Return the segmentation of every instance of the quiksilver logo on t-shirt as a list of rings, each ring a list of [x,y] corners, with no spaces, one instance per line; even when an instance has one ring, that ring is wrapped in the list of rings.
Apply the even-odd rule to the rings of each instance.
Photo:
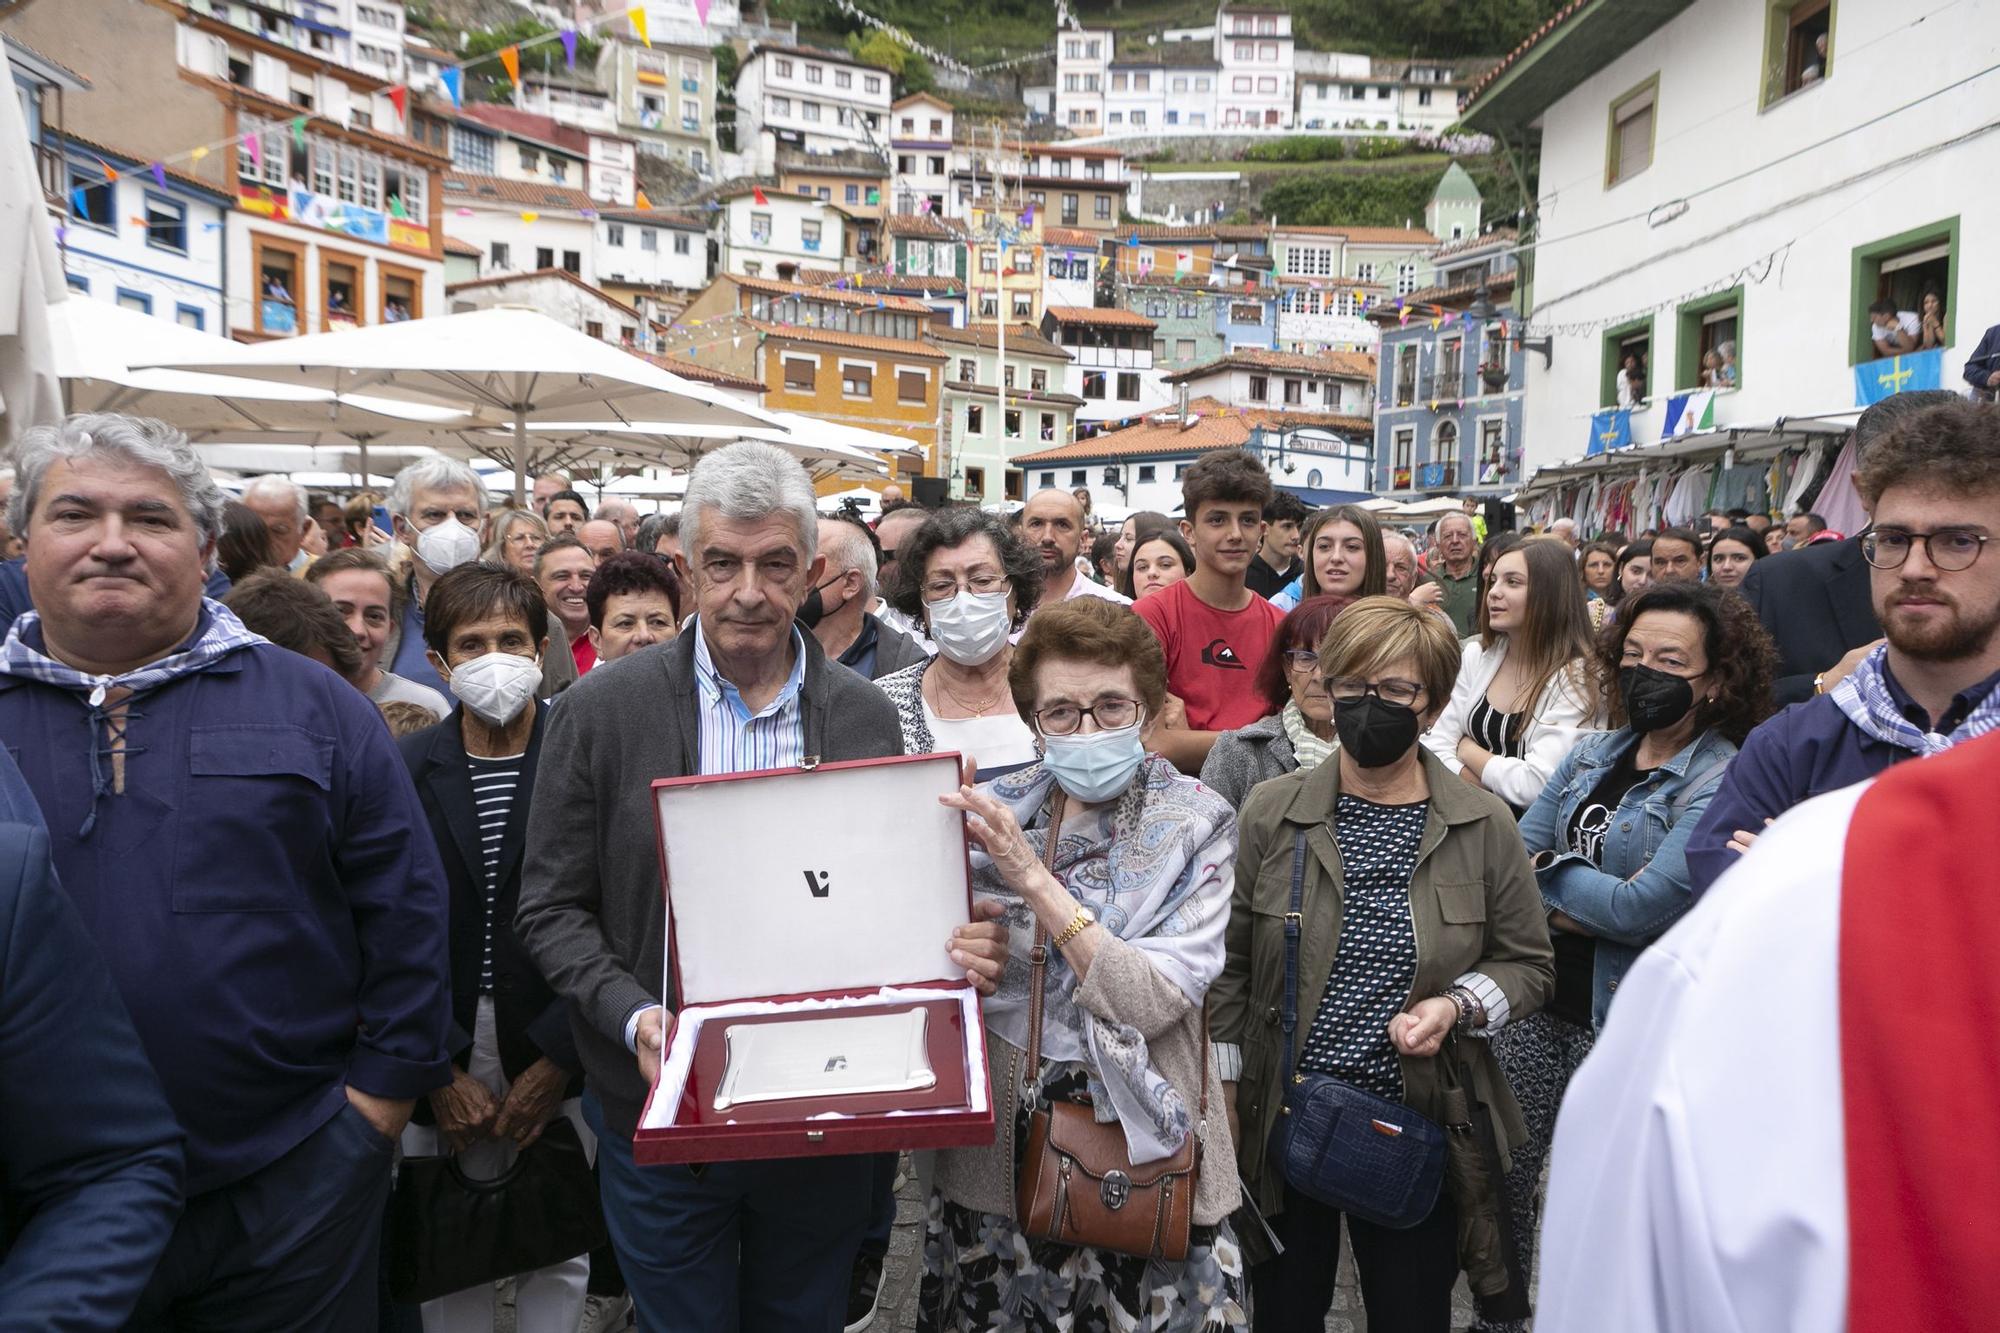
[[[1223,669],[1246,669],[1243,664],[1226,641],[1220,638],[1215,638],[1201,651],[1201,659],[1204,664]]]

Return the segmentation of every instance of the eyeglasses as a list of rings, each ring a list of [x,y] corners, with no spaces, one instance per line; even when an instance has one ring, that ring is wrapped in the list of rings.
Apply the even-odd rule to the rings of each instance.
[[[980,572],[972,575],[962,583],[956,579],[941,577],[928,580],[920,587],[925,602],[934,603],[951,599],[964,587],[977,596],[988,596],[1000,591],[1007,586],[1007,579],[1002,573]]]
[[[1133,725],[1140,712],[1140,704],[1134,700],[1114,697],[1101,700],[1091,707],[1061,704],[1037,711],[1032,715],[1041,733],[1046,736],[1066,736],[1076,733],[1084,717],[1091,717],[1101,730],[1117,730]]]
[[[1354,702],[1371,693],[1384,702],[1403,707],[1413,707],[1424,691],[1421,685],[1405,680],[1391,679],[1372,684],[1357,677],[1332,677],[1325,682],[1326,692],[1335,703]]]
[[[1308,649],[1290,649],[1282,653],[1288,670],[1295,674],[1304,674],[1316,670],[1319,663],[1319,655],[1316,651]]]
[[[1943,528],[1930,532],[1916,532],[1892,528],[1870,530],[1862,536],[1861,546],[1864,559],[1873,567],[1880,569],[1895,569],[1903,566],[1916,543],[1923,543],[1928,560],[1941,571],[1954,572],[1969,568],[1979,557],[1990,537],[1964,528]]]

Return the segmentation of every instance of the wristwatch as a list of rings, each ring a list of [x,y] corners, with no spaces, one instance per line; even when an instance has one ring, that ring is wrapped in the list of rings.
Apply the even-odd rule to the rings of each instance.
[[[1086,907],[1080,905],[1074,917],[1069,924],[1052,942],[1053,947],[1059,950],[1075,938],[1096,921],[1094,914]]]

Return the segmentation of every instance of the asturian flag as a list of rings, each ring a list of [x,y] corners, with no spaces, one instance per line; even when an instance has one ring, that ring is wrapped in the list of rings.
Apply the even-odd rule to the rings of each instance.
[[[1554,1138],[1542,1240],[1536,1333],[1968,1333],[1992,1328],[2000,1296],[2000,1064],[1987,997],[2000,970],[2000,830],[1989,795],[2000,776],[2000,734],[1988,735],[1799,806],[1771,827],[1678,925],[1643,954],[1624,979],[1602,1036],[1566,1092]]]
[[[1610,409],[1593,414],[1591,425],[1591,436],[1587,450],[1588,454],[1595,455],[1629,446],[1632,442],[1630,409]]]
[[[1856,405],[1865,407],[1901,392],[1939,389],[1942,385],[1942,349],[1934,349],[1864,362],[1854,367]]]

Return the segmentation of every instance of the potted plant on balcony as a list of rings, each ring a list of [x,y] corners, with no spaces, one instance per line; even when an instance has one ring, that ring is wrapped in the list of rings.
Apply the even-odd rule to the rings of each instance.
[[[1488,392],[1499,392],[1506,388],[1508,376],[1508,368],[1505,363],[1497,361],[1482,362],[1479,368],[1479,373],[1482,384]]]

